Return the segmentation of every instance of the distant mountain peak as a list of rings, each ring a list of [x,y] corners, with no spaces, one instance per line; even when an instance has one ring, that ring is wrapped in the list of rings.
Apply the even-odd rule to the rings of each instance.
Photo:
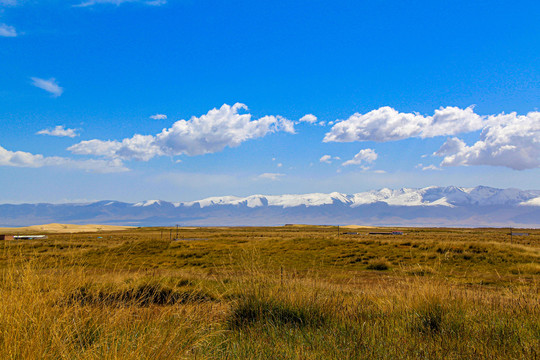
[[[145,207],[154,205],[157,206],[163,205],[161,200],[147,200],[145,201],[144,201],[133,204],[134,207]]]

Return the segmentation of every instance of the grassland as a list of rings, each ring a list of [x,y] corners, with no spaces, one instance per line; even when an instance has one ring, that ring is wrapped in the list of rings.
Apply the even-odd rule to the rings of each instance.
[[[336,227],[289,227],[268,228],[181,228],[176,241],[176,228],[145,228],[105,232],[68,234],[54,233],[46,240],[0,241],[0,359],[401,359],[540,359],[540,230],[526,230],[530,236],[508,237],[508,229],[403,229],[404,236],[369,236],[366,229],[358,229],[359,235],[339,235]]]

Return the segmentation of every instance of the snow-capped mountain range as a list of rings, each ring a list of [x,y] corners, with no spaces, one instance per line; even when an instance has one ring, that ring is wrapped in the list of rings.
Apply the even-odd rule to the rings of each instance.
[[[328,205],[339,203],[352,207],[356,207],[380,202],[393,206],[444,206],[453,207],[461,205],[477,205],[481,206],[496,205],[540,205],[540,191],[524,191],[516,189],[499,189],[481,186],[475,188],[445,187],[437,187],[433,186],[419,189],[405,188],[394,190],[386,188],[353,194],[351,195],[335,192],[327,194],[323,193],[315,193],[299,195],[254,195],[246,197],[225,196],[221,197],[212,197],[197,201],[172,203],[176,206],[198,206],[202,208],[217,205],[244,205],[251,208],[265,206],[279,206],[285,208],[299,206],[313,206]],[[158,199],[135,204],[134,206],[143,206],[160,204]]]
[[[395,225],[410,226],[517,226],[540,227],[540,190],[500,189],[482,186],[472,188],[431,186],[424,188],[381,189],[353,194],[331,193],[317,193],[297,195],[253,195],[245,197],[228,196],[214,197],[188,202],[170,202],[159,200],[149,200],[133,204],[115,201],[103,201],[80,204],[0,204],[0,226],[20,226],[52,222],[117,224],[146,226],[159,225],[281,225],[286,223],[327,224]]]

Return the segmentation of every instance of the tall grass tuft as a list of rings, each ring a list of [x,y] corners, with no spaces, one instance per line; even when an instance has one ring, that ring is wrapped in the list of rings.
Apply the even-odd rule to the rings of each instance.
[[[390,265],[388,261],[384,259],[375,259],[370,261],[366,267],[366,269],[371,270],[384,271],[389,269]]]
[[[328,318],[318,304],[314,303],[297,303],[287,300],[272,298],[263,298],[255,296],[244,296],[234,304],[228,322],[229,329],[236,329],[258,323],[275,326],[280,326],[289,325],[301,327],[308,326],[322,326],[328,322]]]

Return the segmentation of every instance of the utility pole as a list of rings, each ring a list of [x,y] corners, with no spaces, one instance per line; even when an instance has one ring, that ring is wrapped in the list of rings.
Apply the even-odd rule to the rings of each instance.
[[[337,226],[338,234],[338,239],[339,241],[340,232],[339,225]]]
[[[177,223],[176,228],[176,240],[178,240],[178,229],[179,225]]]

